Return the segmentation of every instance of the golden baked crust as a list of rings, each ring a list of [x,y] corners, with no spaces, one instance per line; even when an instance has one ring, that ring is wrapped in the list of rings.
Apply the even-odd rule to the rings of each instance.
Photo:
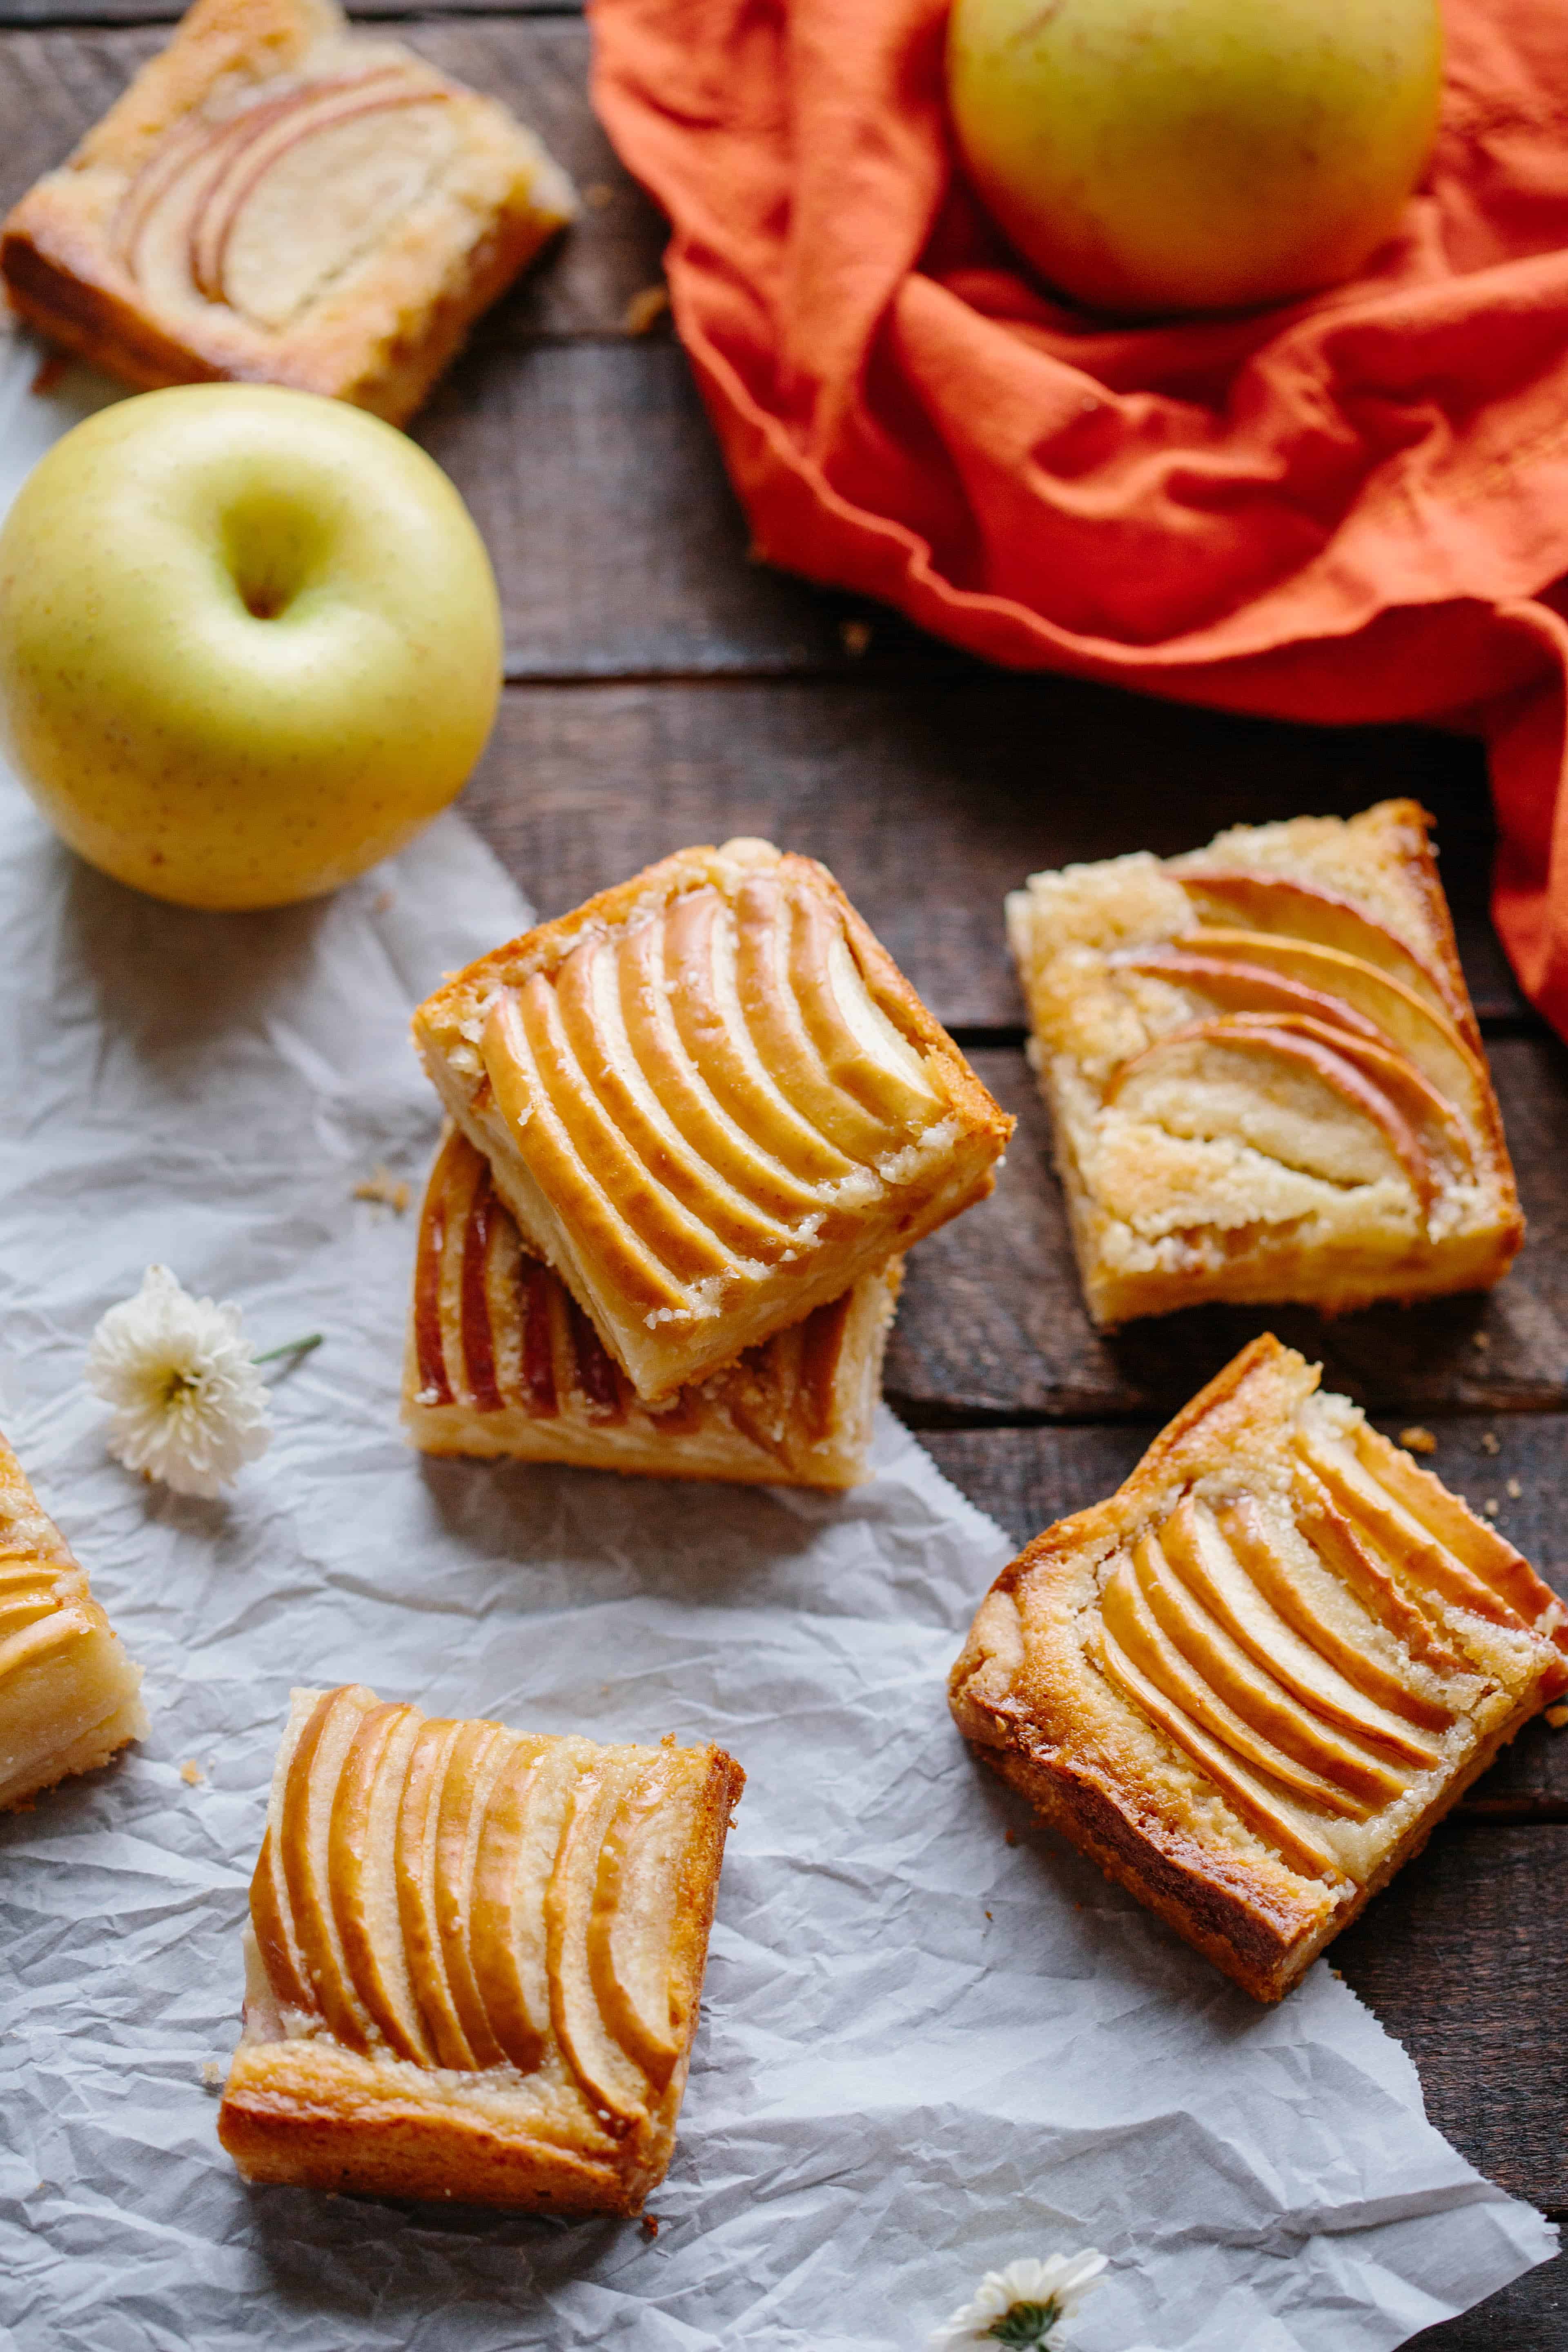
[[[351,33],[334,0],[196,0],[172,38],[65,164],[45,175],[13,210],[0,233],[0,263],[14,308],[42,333],[142,389],[222,379],[268,382],[342,398],[399,425],[416,410],[478,316],[577,209],[570,184],[536,139],[495,101],[466,89],[394,41]]]
[[[1259,2000],[1276,2000],[1427,1837],[1433,1826],[1539,1706],[1568,1686],[1568,1612],[1502,1536],[1369,1425],[1347,1399],[1318,1393],[1319,1370],[1267,1335],[1246,1349],[1169,1424],[1114,1496],[1046,1530],[999,1576],[977,1615],[949,1685],[953,1716],[980,1755],[1071,1840]]]
[[[745,1775],[716,1747],[600,1747],[586,1739],[518,1733],[484,1720],[445,1721],[348,1685],[331,1692],[298,1691],[277,1762],[268,1820],[252,1886],[244,2030],[219,2109],[219,2137],[247,2179],[569,2211],[637,2212],[667,2168],[689,2059],[724,1839]]]
[[[864,1482],[886,1339],[897,1302],[901,1260],[863,1276],[850,1290],[658,1409],[644,1404],[552,1268],[523,1248],[486,1162],[461,1131],[450,1127],[427,1185],[420,1223],[404,1378],[403,1419],[416,1445],[429,1453],[551,1461],[657,1476],[846,1488]]]
[[[142,1669],[131,1664],[58,1529],[43,1511],[15,1454],[0,1436],[0,1811],[20,1806],[66,1777],[99,1768],[129,1741],[144,1737],[148,1721],[139,1696]]]
[[[1032,1059],[1048,1105],[1086,1301],[1102,1327],[1205,1300],[1308,1302],[1328,1311],[1494,1285],[1516,1255],[1524,1231],[1500,1120],[1420,808],[1398,800],[1346,819],[1303,819],[1223,834],[1205,850],[1163,862],[1146,853],[1037,876],[1007,900],[1008,931],[1030,1011]]]
[[[761,841],[685,850],[477,961],[429,999],[415,1016],[415,1040],[449,1112],[484,1156],[528,1245],[556,1268],[643,1399],[656,1401],[709,1374],[847,1290],[862,1276],[988,1192],[1011,1126],[823,867]]]

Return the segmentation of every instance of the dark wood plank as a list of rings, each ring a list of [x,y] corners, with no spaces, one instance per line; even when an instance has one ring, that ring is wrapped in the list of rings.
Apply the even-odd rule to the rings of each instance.
[[[913,1255],[886,1370],[889,1398],[920,1423],[980,1417],[1091,1420],[1171,1412],[1262,1328],[1325,1364],[1327,1381],[1373,1409],[1411,1418],[1459,1410],[1544,1411],[1568,1404],[1568,1274],[1563,1173],[1568,1163],[1568,1055],[1544,1035],[1493,1042],[1491,1057],[1531,1231],[1513,1274],[1494,1292],[1328,1319],[1304,1309],[1205,1307],[1131,1325],[1112,1336],[1095,1332],[1083,1309],[1048,1145],[1048,1121],[1020,1052],[978,1051],[970,1055],[982,1077],[1019,1122],[994,1197],[922,1244]]]
[[[1488,1017],[1515,1015],[1521,1003],[1485,910],[1492,835],[1479,748],[1468,740],[1407,729],[1313,730],[1199,711],[1069,679],[1003,675],[931,653],[894,677],[850,677],[805,691],[798,683],[523,688],[509,693],[465,806],[545,914],[552,914],[685,843],[759,832],[826,861],[942,1019],[962,1029],[1022,1024],[1023,1010],[1003,936],[1002,897],[1031,870],[1146,846],[1165,855],[1203,843],[1220,826],[1298,813],[1348,814],[1386,795],[1411,793],[1434,812],[1471,992]],[[773,591],[805,596],[796,585],[741,565],[743,619],[730,578],[741,522],[695,537],[694,509],[676,511],[694,476],[679,467],[679,436],[659,405],[618,439],[574,407],[551,367],[643,370],[680,356],[625,349],[534,352],[507,376],[472,429],[433,411],[429,442],[474,504],[506,583],[510,636],[518,664],[554,671],[618,661],[647,667],[751,659],[781,615]],[[582,465],[507,472],[499,407],[542,419],[562,400]],[[616,511],[622,580],[613,586],[591,550],[610,521],[593,515],[601,494]]]
[[[1547,2209],[1568,2210],[1568,2146],[1561,2125],[1568,2093],[1568,2047],[1560,2027],[1563,1936],[1562,1888],[1568,1867],[1568,1827],[1499,1827],[1459,1820],[1438,1829],[1426,1853],[1408,1866],[1333,1948],[1334,1964],[1409,2053],[1420,2072],[1430,2119],[1490,2179]]]
[[[1425,2332],[1411,2340],[1405,2352],[1562,2352],[1568,2344],[1568,2255],[1531,2271],[1510,2287],[1461,2318]]]
[[[959,1489],[993,1516],[1019,1548],[1047,1526],[1105,1497],[1122,1483],[1157,1431],[1156,1422],[1114,1426],[922,1431],[921,1442]],[[1568,1597],[1568,1530],[1562,1526],[1562,1463],[1568,1449],[1568,1418],[1556,1415],[1445,1418],[1434,1426],[1438,1446],[1426,1464],[1477,1508],[1496,1500],[1498,1524],[1554,1588]],[[1463,1803],[1466,1816],[1495,1824],[1568,1822],[1568,1728],[1558,1729],[1542,1717],[1529,1724]],[[1406,1424],[1397,1418],[1380,1423],[1396,1440]]]
[[[540,133],[585,199],[582,217],[492,312],[480,332],[485,347],[503,350],[537,338],[581,335],[621,336],[628,299],[658,279],[667,231],[660,215],[620,165],[588,103],[589,36],[575,16],[510,18],[449,18],[399,25],[396,34],[441,69],[502,100]],[[8,208],[41,173],[60,162],[121,93],[139,66],[166,43],[167,29],[145,24],[137,28],[0,32],[0,209]],[[471,400],[481,400],[491,378],[481,366],[468,387]],[[508,463],[514,470],[525,453],[518,451]],[[132,13],[142,18],[157,13],[139,6]],[[525,454],[537,465],[537,445]]]

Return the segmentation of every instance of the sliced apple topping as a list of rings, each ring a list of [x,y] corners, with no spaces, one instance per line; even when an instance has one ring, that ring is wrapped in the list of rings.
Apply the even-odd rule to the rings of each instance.
[[[1194,907],[1224,925],[1236,925],[1254,932],[1279,934],[1334,950],[1383,970],[1440,1011],[1452,1014],[1458,1011],[1436,969],[1428,967],[1399,936],[1347,898],[1320,886],[1267,871],[1208,866],[1194,860],[1181,861],[1173,872]]]
[[[542,2061],[552,2029],[549,1960],[545,1923],[546,1895],[558,1854],[566,1812],[589,1752],[584,1742],[517,1738],[485,1801],[476,1856],[469,1920],[469,1964],[491,2032],[508,2061],[524,2074],[533,2072]]]
[[[1202,1126],[1208,1099],[1217,1098],[1221,1125],[1229,1129],[1241,1117],[1243,1139],[1285,1161],[1333,1181],[1365,1181],[1374,1169],[1347,1149],[1342,1114],[1348,1109],[1363,1129],[1371,1128],[1414,1192],[1423,1218],[1431,1211],[1437,1181],[1431,1153],[1391,1095],[1351,1057],[1376,1050],[1298,1016],[1237,1014],[1184,1024],[1164,1034],[1117,1069],[1107,1090],[1106,1102],[1137,1109],[1128,1093],[1147,1091],[1151,1081],[1179,1077],[1174,1057],[1181,1055],[1180,1087],[1188,1105],[1185,1116]],[[1340,1108],[1315,1106],[1310,1094],[1276,1106],[1260,1087],[1258,1101],[1238,1113],[1224,1086],[1206,1085],[1205,1065],[1187,1049],[1206,1046],[1272,1062],[1284,1073],[1313,1079]]]
[[[399,1916],[410,1981],[440,2065],[468,2070],[473,2063],[446,1976],[436,1883],[437,1829],[447,1759],[464,1727],[458,1721],[426,1718],[421,1722],[410,1753],[395,1828],[395,1855]]]
[[[586,1942],[589,1972],[607,2030],[658,2088],[664,2088],[684,2045],[687,2017],[675,2015],[676,1989],[671,1982],[671,1948],[679,1907],[680,1861],[690,1832],[690,1783],[679,1766],[661,1757],[623,1796],[605,1832]]]
[[[603,1843],[619,1806],[647,1769],[643,1758],[603,1750],[574,1787],[544,1906],[552,2021],[559,2044],[592,2104],[607,2118],[627,2123],[642,2112],[646,2097],[645,2072],[620,2043],[602,2009],[590,1955],[590,1934],[598,1898]]]
[[[1160,1542],[1164,1560],[1259,1671],[1269,1674],[1317,1717],[1378,1750],[1387,1750],[1415,1770],[1436,1769],[1442,1761],[1441,1748],[1415,1736],[1400,1711],[1384,1706],[1325,1654],[1325,1633],[1333,1638],[1320,1612],[1312,1612],[1269,1538],[1266,1520],[1254,1506],[1247,1514],[1244,1544],[1252,1560],[1268,1552],[1269,1580],[1276,1593],[1289,1588],[1289,1615],[1262,1588],[1208,1508],[1188,1496],[1161,1530]],[[1406,1697],[1405,1686],[1388,1675],[1400,1697]]]
[[[510,1759],[513,1736],[491,1722],[465,1722],[448,1750],[437,1816],[432,1875],[433,1906],[438,1930],[446,1983],[468,2055],[464,2063],[481,2068],[501,2063],[506,2054],[489,2023],[485,1999],[471,1964],[470,1916],[475,1873],[487,1801],[497,1776]]]
[[[285,1781],[279,1831],[279,1843],[297,1951],[316,2007],[332,2034],[348,2047],[363,2050],[372,2039],[372,2021],[352,1981],[332,1907],[329,1853],[333,1804],[342,1767],[358,1726],[374,1703],[366,1691],[349,1685],[328,1694],[318,1704],[296,1742]]]
[[[362,1716],[343,1764],[333,1802],[328,1871],[344,1959],[361,2001],[386,2046],[396,2057],[420,2063],[433,2063],[435,2053],[409,1974],[399,1911],[395,1861],[396,1830],[409,1757],[422,1720],[416,1707],[384,1702]]]
[[[1434,1539],[1504,1599],[1521,1621],[1542,1628],[1543,1618],[1555,1614],[1560,1646],[1568,1646],[1568,1634],[1560,1629],[1565,1612],[1557,1597],[1545,1591],[1534,1570],[1500,1531],[1475,1515],[1435,1477],[1364,1421],[1353,1429],[1353,1444],[1363,1468]]]
[[[1432,1533],[1387,1489],[1371,1475],[1349,1445],[1310,1427],[1297,1433],[1295,1443],[1300,1454],[1362,1539],[1405,1581],[1426,1587],[1458,1606],[1500,1625],[1523,1629],[1529,1621]]]

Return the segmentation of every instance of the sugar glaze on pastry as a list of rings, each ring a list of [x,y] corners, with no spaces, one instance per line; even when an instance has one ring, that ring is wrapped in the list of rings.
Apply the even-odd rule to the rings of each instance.
[[[18,1806],[66,1777],[96,1769],[149,1728],[139,1692],[143,1670],[131,1663],[58,1529],[43,1510],[14,1453],[0,1437],[0,1810]]]
[[[724,1836],[745,1776],[718,1748],[599,1746],[583,1738],[521,1734],[488,1720],[445,1720],[348,1685],[330,1692],[298,1691],[278,1759],[267,1826],[252,1886],[245,2025],[220,2109],[219,2136],[247,2178],[565,2210],[635,2211],[667,2167],[688,2067]]]
[[[448,1110],[485,1157],[529,1246],[555,1266],[642,1397],[654,1401],[705,1376],[809,1313],[987,1192],[1011,1126],[823,868],[754,840],[685,851],[472,965],[419,1009],[415,1037]]]
[[[1277,1999],[1428,1835],[1433,1825],[1537,1708],[1568,1686],[1568,1612],[1503,1536],[1381,1434],[1346,1398],[1318,1393],[1318,1370],[1267,1336],[1244,1351],[1163,1431],[1117,1495],[1044,1532],[1002,1573],[980,1610],[951,1681],[953,1715],[980,1754],[1073,1840],[1258,1999]]]
[[[403,1420],[415,1444],[426,1452],[553,1461],[651,1475],[846,1487],[864,1481],[885,1343],[896,1303],[902,1262],[894,1259],[791,1327],[658,1407],[644,1404],[557,1274],[523,1248],[486,1163],[460,1130],[451,1129],[430,1176],[421,1215],[404,1383]]]
[[[1103,1325],[1206,1299],[1309,1301],[1331,1309],[1493,1284],[1509,1268],[1523,1230],[1498,1109],[1418,807],[1394,801],[1348,821],[1304,819],[1224,834],[1205,851],[1163,862],[1144,853],[1037,877],[1008,900],[1008,931],[1029,1003],[1033,1059],[1049,1105],[1086,1297]]]

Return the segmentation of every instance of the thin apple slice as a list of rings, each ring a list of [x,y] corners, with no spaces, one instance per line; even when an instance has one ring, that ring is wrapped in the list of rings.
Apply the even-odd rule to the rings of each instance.
[[[437,1834],[447,1758],[464,1725],[450,1719],[426,1718],[420,1724],[409,1757],[395,1831],[395,1863],[399,1916],[411,1986],[440,2066],[468,2070],[473,2058],[454,2005],[445,1969],[435,1885]]]
[[[0,1683],[43,1664],[47,1658],[72,1646],[79,1639],[94,1631],[92,1622],[83,1610],[68,1602],[53,1608],[46,1617],[18,1629],[0,1643]]]
[[[348,2048],[364,2052],[374,2040],[374,2025],[353,1986],[336,1927],[330,1878],[330,1843],[332,1811],[340,1774],[359,1723],[375,1702],[362,1686],[344,1686],[324,1695],[301,1731],[290,1759],[284,1784],[279,1828],[279,1846],[299,1957],[320,2013],[332,2034]]]
[[[536,1171],[549,1195],[573,1202],[573,1223],[582,1253],[601,1264],[616,1287],[644,1303],[649,1311],[685,1311],[686,1293],[625,1217],[620,1205],[600,1182],[598,1173],[581,1155],[535,1059],[531,1034],[514,992],[499,996],[485,1023],[481,1051],[498,1111],[531,1171]]]
[[[1385,971],[1454,1020],[1462,1010],[1436,967],[1429,968],[1401,938],[1350,899],[1324,887],[1267,871],[1210,866],[1180,860],[1171,871],[1196,906],[1215,908],[1221,923],[1313,942],[1357,958]]]
[[[521,1399],[536,1418],[555,1418],[559,1413],[555,1326],[557,1313],[563,1315],[566,1293],[550,1269],[540,1261],[524,1255],[520,1263],[518,1276],[523,1331],[519,1376]]]
[[[360,1720],[341,1772],[332,1811],[328,1864],[334,1915],[344,1957],[356,1993],[385,2044],[397,2057],[425,2065],[435,2063],[435,2054],[409,1977],[399,1911],[395,1867],[396,1833],[407,1764],[421,1719],[416,1707],[388,1701],[368,1709]]]
[[[1310,1637],[1304,1636],[1265,1596],[1223,1534],[1211,1511],[1189,1495],[1160,1528],[1160,1548],[1169,1567],[1243,1651],[1318,1716],[1375,1748],[1389,1750],[1417,1770],[1436,1769],[1443,1761],[1442,1749],[1415,1736],[1407,1721],[1378,1704],[1331,1664]]]
[[[647,1172],[734,1252],[763,1263],[776,1263],[791,1245],[792,1228],[752,1200],[697,1150],[684,1136],[640,1066],[625,1024],[619,971],[624,944],[591,936],[573,950],[555,978],[555,998],[564,1034],[579,1069]]]
[[[685,2020],[673,2016],[671,1958],[680,1893],[681,1866],[690,1837],[693,1782],[690,1766],[684,1759],[661,1757],[625,1793],[606,1828],[600,1852],[598,1883],[586,1939],[589,1971],[606,2029],[659,2091],[667,2085],[684,2044]]]
[[[1414,1192],[1424,1220],[1428,1215],[1436,1196],[1436,1179],[1430,1159],[1412,1128],[1386,1093],[1342,1052],[1318,1036],[1285,1024],[1289,1016],[1237,1015],[1184,1024],[1164,1034],[1118,1067],[1105,1094],[1108,1104],[1117,1102],[1131,1079],[1144,1075],[1179,1046],[1206,1043],[1272,1058],[1312,1076],[1377,1131]]]
[[[837,1084],[804,1018],[790,971],[791,898],[774,874],[749,876],[738,893],[735,910],[735,979],[741,1010],[760,1056],[780,1090],[811,1128],[858,1165],[868,1166],[908,1138]]]
[[[1246,1764],[1264,1773],[1295,1797],[1334,1814],[1360,1821],[1367,1819],[1375,1807],[1291,1757],[1242,1717],[1176,1647],[1155,1617],[1143,1592],[1131,1559],[1124,1556],[1106,1582],[1101,1596],[1101,1613],[1107,1633],[1170,1703]]]
[[[717,890],[704,887],[681,893],[664,915],[664,961],[676,1025],[696,1074],[728,1115],[767,1156],[782,1164],[797,1181],[812,1186],[837,1183],[852,1174],[858,1164],[804,1116],[780,1087],[754,1036],[740,989],[734,919]]]
[[[1115,950],[1108,959],[1113,971],[1162,980],[1207,997],[1225,1011],[1307,1014],[1373,1043],[1383,1042],[1383,1032],[1340,998],[1240,957],[1201,951],[1184,940],[1165,947]],[[1237,933],[1227,935],[1238,940],[1255,935]],[[1192,934],[1194,940],[1209,935]]]
[[[425,1192],[416,1245],[413,1318],[415,1345],[421,1402],[429,1404],[450,1404],[455,1398],[446,1352],[445,1322],[442,1311],[447,1245],[451,1218],[451,1192],[460,1162],[456,1131],[441,1151]]]
[[[606,1350],[593,1323],[572,1297],[565,1300],[565,1318],[572,1365],[568,1391],[582,1393],[595,1421],[616,1423],[624,1421],[632,1387]]]
[[[1132,1569],[1150,1613],[1170,1643],[1213,1694],[1273,1747],[1371,1811],[1399,1798],[1407,1782],[1384,1758],[1366,1751],[1296,1699],[1280,1683],[1270,1665],[1262,1666],[1212,1618],[1173,1571],[1159,1538],[1147,1535],[1131,1549]]]
[[[1435,1614],[1436,1603],[1431,1594],[1409,1591],[1352,1525],[1303,1459],[1293,1465],[1292,1494],[1298,1528],[1306,1541],[1329,1563],[1408,1654],[1445,1678],[1475,1671],[1439,1629]]]
[[[551,1996],[545,1918],[547,1890],[554,1870],[569,1803],[589,1752],[586,1742],[514,1735],[514,1743],[489,1789],[480,1826],[468,1918],[469,1967],[489,2030],[507,2060],[523,2074],[533,2073],[543,2061],[551,2031]]]
[[[476,1409],[483,1412],[500,1410],[502,1401],[496,1376],[494,1329],[490,1311],[489,1276],[493,1235],[499,1221],[497,1201],[489,1165],[476,1153],[479,1165],[462,1230],[459,1324],[465,1391]]]
[[[1358,1028],[1370,1024],[1379,1041],[1407,1055],[1472,1127],[1485,1118],[1488,1086],[1484,1066],[1446,1011],[1394,976],[1361,957],[1313,942],[1237,929],[1201,929],[1184,937],[1177,946],[1209,963],[1233,962],[1247,970],[1266,969],[1280,982],[1332,1000],[1357,1017]]]
[[[787,965],[788,980],[805,1025],[832,1084],[858,1102],[873,1118],[886,1127],[918,1130],[940,1118],[943,1106],[915,1050],[877,1003],[850,949],[841,924],[816,893],[791,893],[791,925]]]
[[[589,1959],[588,1941],[599,1885],[601,1847],[620,1802],[646,1769],[647,1757],[636,1751],[604,1750],[574,1788],[544,1906],[552,2019],[558,2043],[591,2102],[609,2117],[629,2125],[646,2110],[647,2077],[613,2035],[601,2011]]]
[[[667,973],[668,953],[683,937],[674,908],[666,919],[636,925],[621,940],[617,960],[622,1019],[627,1041],[649,1087],[671,1120],[701,1160],[763,1212],[789,1226],[817,1206],[815,1189],[769,1150],[727,1108],[701,1074],[676,1021],[671,994],[679,981],[705,1002],[709,992],[691,972],[683,979],[679,966]],[[712,905],[696,929],[696,942],[711,949]],[[699,1026],[700,1006],[688,1003],[688,1016]]]
[[[1092,1630],[1087,1645],[1095,1664],[1175,1744],[1184,1750],[1230,1801],[1244,1820],[1277,1847],[1285,1862],[1304,1874],[1336,1881],[1345,1875],[1331,1846],[1281,1795],[1247,1770],[1229,1747],[1208,1734],[1157,1684],[1146,1675],[1102,1623]]]
[[[1296,1449],[1361,1536],[1403,1579],[1423,1584],[1450,1601],[1497,1624],[1522,1630],[1530,1622],[1454,1554],[1368,1474],[1352,1452],[1338,1442],[1310,1429],[1297,1433]]]
[[[437,1811],[432,1889],[447,1983],[473,2064],[482,2068],[502,2063],[506,2053],[489,2027],[485,2003],[470,1966],[469,1935],[475,1866],[490,1787],[510,1751],[513,1736],[496,1724],[481,1720],[466,1723],[448,1752]]]
[[[1356,1425],[1353,1443],[1363,1467],[1375,1483],[1391,1494],[1433,1538],[1503,1597],[1526,1622],[1538,1623],[1543,1612],[1560,1603],[1517,1549],[1499,1530],[1473,1514],[1461,1500],[1367,1423]]]
[[[1255,1503],[1244,1497],[1221,1507],[1215,1520],[1220,1535],[1263,1600],[1312,1652],[1320,1655],[1352,1687],[1388,1714],[1425,1731],[1441,1735],[1454,1720],[1454,1711],[1417,1689],[1382,1661],[1356,1644],[1313,1605]],[[1360,1572],[1346,1578],[1363,1608],[1389,1633],[1395,1631],[1388,1617],[1391,1601],[1407,1609],[1387,1577],[1367,1559],[1355,1563]],[[1422,1761],[1431,1752],[1423,1742],[1412,1740],[1411,1761]],[[1369,1591],[1369,1578],[1377,1580],[1377,1589]],[[1308,1528],[1298,1529],[1308,1541]]]

